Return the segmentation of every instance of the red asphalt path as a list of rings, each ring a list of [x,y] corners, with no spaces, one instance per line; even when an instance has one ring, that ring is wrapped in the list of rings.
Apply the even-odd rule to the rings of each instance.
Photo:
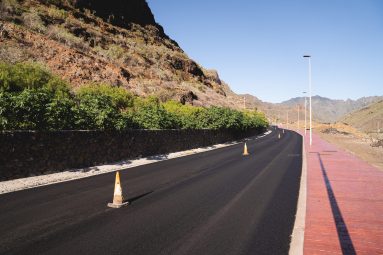
[[[309,146],[309,132],[305,139],[305,146],[307,154],[307,193],[306,216],[304,243],[304,254],[310,255],[319,254],[383,254],[383,172],[353,155],[342,150],[336,146],[328,143],[313,133],[313,145]]]

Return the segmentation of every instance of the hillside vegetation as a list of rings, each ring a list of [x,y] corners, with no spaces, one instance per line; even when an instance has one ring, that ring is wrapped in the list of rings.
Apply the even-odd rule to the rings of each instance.
[[[372,104],[357,111],[351,113],[342,118],[341,122],[352,126],[364,132],[369,133],[380,133],[383,129],[383,100]]]
[[[108,130],[143,129],[232,129],[239,130],[258,129],[262,130],[268,125],[264,115],[255,111],[242,111],[221,107],[197,107],[170,100],[162,103],[157,97],[151,96],[143,98],[134,95],[123,88],[100,83],[92,83],[79,87],[72,92],[68,83],[60,78],[52,74],[45,68],[36,64],[27,64],[23,63],[15,64],[0,63],[0,130],[71,130],[75,129]]]
[[[164,103],[170,99],[199,106],[223,106],[233,108],[243,107],[241,98],[230,90],[229,86],[222,81],[216,71],[205,69],[187,56],[175,41],[168,37],[161,26],[155,22],[154,16],[145,0],[124,1],[122,5],[120,0],[99,1],[93,0],[70,0],[66,1],[52,0],[2,0],[0,4],[0,60],[7,63],[34,62],[43,64],[55,74],[67,81],[72,90],[90,83],[104,83],[124,88],[134,95],[146,97],[155,96]]]

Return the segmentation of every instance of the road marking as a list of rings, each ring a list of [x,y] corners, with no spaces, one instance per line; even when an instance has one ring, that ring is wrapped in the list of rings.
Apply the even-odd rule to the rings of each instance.
[[[299,157],[302,155],[300,154],[288,154],[288,157]]]

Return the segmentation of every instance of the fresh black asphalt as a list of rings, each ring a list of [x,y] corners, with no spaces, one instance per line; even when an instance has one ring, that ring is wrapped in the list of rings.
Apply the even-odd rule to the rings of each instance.
[[[271,134],[260,138],[247,141],[250,156],[242,156],[243,143],[189,156],[124,170],[120,172],[124,196],[130,201],[130,205],[119,209],[113,209],[106,206],[112,200],[115,174],[109,173],[83,179],[0,195],[0,254],[146,254],[288,254],[290,239],[295,218],[302,163],[302,139],[298,134],[288,131],[273,130]],[[278,140],[278,132],[283,136]]]

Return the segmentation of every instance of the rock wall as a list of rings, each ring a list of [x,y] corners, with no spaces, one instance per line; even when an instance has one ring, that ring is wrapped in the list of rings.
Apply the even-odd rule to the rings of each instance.
[[[122,27],[128,27],[130,23],[135,23],[141,25],[157,25],[155,21],[154,17],[146,1],[144,0],[110,0],[106,1],[102,0],[72,0],[75,7],[83,9],[88,9],[95,12],[95,15],[100,17],[114,25]]]
[[[68,169],[86,167],[123,160],[149,156],[179,151],[231,141],[255,135],[263,131],[261,130],[253,130],[246,132],[241,132],[229,130],[130,130],[121,132],[111,131],[68,131],[46,132],[25,131],[15,132],[0,132],[0,180],[6,180],[61,171]]]

